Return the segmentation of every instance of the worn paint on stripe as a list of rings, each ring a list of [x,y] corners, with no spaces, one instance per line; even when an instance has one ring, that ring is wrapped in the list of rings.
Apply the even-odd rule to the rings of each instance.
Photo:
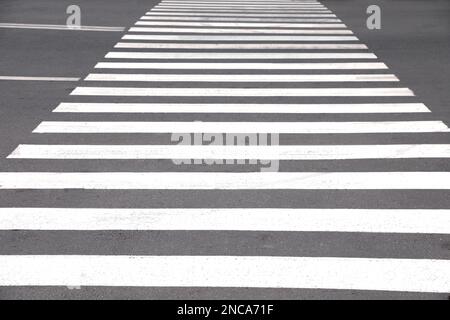
[[[77,189],[100,190],[409,190],[450,190],[450,172],[436,172],[431,172],[247,172],[243,173],[215,172],[4,172],[0,173],[0,189]]]
[[[11,81],[57,81],[55,82],[64,81],[79,81],[80,79],[81,78],[69,77],[40,77],[20,76],[0,76],[0,80]]]
[[[221,21],[228,21],[249,22],[253,21],[273,22],[281,22],[285,23],[290,22],[325,22],[329,23],[334,22],[338,23],[343,22],[339,19],[335,18],[279,18],[273,17],[269,18],[243,17],[200,17],[178,16],[174,17],[168,16],[160,16],[162,17],[154,16],[142,16],[141,18],[142,20],[165,21],[169,20],[182,21],[204,21],[208,22]]]
[[[224,17],[228,16],[233,17],[264,17],[268,18],[279,17],[304,18],[308,17],[313,18],[320,18],[318,17],[324,18],[326,17],[331,18],[336,17],[336,15],[327,13],[307,13],[303,14],[299,13],[289,14],[288,13],[284,14],[266,14],[260,13],[262,14],[252,13],[254,14],[246,13],[218,13],[196,12],[192,13],[180,12],[147,12],[146,15],[151,16],[196,16],[219,17]]]
[[[280,28],[337,28],[346,28],[346,25],[341,23],[269,23],[247,22],[192,22],[150,21],[137,21],[134,25],[145,26],[182,26],[205,27],[242,27],[259,28],[263,27]]]
[[[326,113],[426,113],[431,112],[423,103],[391,103],[357,104],[353,103],[345,104],[213,104],[209,103],[199,104],[177,103],[173,104],[165,103],[73,103],[64,102],[59,104],[52,112],[71,113],[270,113],[289,113],[298,114],[307,113],[317,114]]]
[[[46,145],[38,144],[34,145],[20,144],[7,158],[26,159],[231,159],[290,160],[337,160],[360,159],[384,159],[437,158],[450,158],[450,144],[445,144],[359,145],[319,145],[251,146],[197,145],[193,146],[177,145]]]
[[[138,230],[142,231],[151,230],[203,230],[246,231],[301,232],[353,232],[376,233],[397,233],[450,234],[450,210],[422,209],[306,209],[266,208],[262,209],[246,208],[223,208],[215,209],[191,208],[169,209],[69,208],[1,208],[0,223],[0,230]]]
[[[57,30],[80,31],[92,31],[115,32],[122,32],[126,29],[123,27],[116,27],[94,26],[74,26],[60,25],[38,24],[33,24],[11,23],[0,23],[0,28],[26,29],[38,29]]]
[[[349,30],[345,30],[339,29],[335,30],[329,29],[322,30],[316,29],[309,29],[305,30],[297,29],[248,29],[250,28],[242,29],[227,29],[205,28],[166,28],[158,27],[131,27],[128,32],[158,33],[195,33],[216,34],[214,33],[233,34],[237,33],[240,34],[353,34],[353,32]]]
[[[39,124],[33,133],[286,133],[309,134],[332,133],[373,133],[418,132],[448,132],[449,128],[441,121],[398,121],[348,122],[202,122],[198,121],[194,122],[180,122],[164,121],[160,122],[118,121],[103,122],[93,121],[86,122],[78,121],[44,121]]]
[[[55,255],[5,255],[0,257],[0,286],[112,286],[145,287],[188,287],[291,288],[369,290],[448,293],[450,289],[450,260],[357,258],[237,256],[155,256]]]
[[[333,44],[317,43],[313,44],[297,43],[166,43],[144,42],[120,42],[115,45],[115,48],[153,49],[245,49],[259,50],[274,49],[291,49],[314,50],[366,50],[367,46],[363,44],[341,44],[343,43]]]
[[[226,97],[230,96],[243,97],[301,97],[299,96],[314,97],[318,96],[327,97],[374,96],[414,96],[414,94],[409,88],[276,88],[200,88],[157,88],[109,87],[78,87],[71,92],[71,95],[104,96],[197,96]]]
[[[286,75],[272,74],[255,75],[251,74],[111,74],[102,73],[98,74],[89,74],[84,81],[116,81],[139,82],[228,82],[395,82],[399,81],[395,75],[389,74],[357,74],[321,75],[315,74],[311,75],[299,74]]]
[[[121,38],[125,40],[166,40],[199,41],[313,41],[358,41],[358,38],[354,36],[303,36],[288,35],[259,35],[235,36],[231,37],[227,35],[170,35],[172,34],[164,35],[154,35],[132,34],[127,34]]]
[[[185,62],[128,62],[100,62],[96,64],[95,68],[100,69],[203,69],[232,69],[249,70],[260,69],[265,70],[269,69],[276,70],[332,70],[348,70],[353,69],[357,70],[376,69],[389,69],[384,63],[378,62],[359,62],[315,63],[283,63],[255,62],[257,63],[244,62],[240,63],[232,62],[217,63],[213,62]]]
[[[377,59],[376,55],[372,53],[314,53],[280,52],[266,52],[262,53],[248,52],[121,52],[110,52],[106,54],[105,58],[134,59],[263,59],[267,60],[276,59]]]

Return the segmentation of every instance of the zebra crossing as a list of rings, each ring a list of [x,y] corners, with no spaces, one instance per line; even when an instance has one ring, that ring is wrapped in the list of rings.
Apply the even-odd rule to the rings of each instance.
[[[449,145],[432,140],[437,135],[448,137],[449,127],[439,119],[415,95],[332,11],[316,0],[163,0],[140,18],[70,94],[31,132],[30,141],[24,141],[7,157],[12,167],[0,173],[1,212],[0,217],[0,238],[11,240],[15,245],[0,249],[0,289],[19,287],[54,287],[69,286],[145,288],[230,288],[310,290],[377,291],[448,294],[450,290],[450,208],[433,206],[433,199],[450,195]],[[225,134],[279,134],[280,145],[226,145],[210,144],[176,145],[169,135],[196,134],[211,136]],[[173,159],[281,160],[279,172],[259,172],[259,166],[249,163],[208,165],[203,161],[179,165]]]

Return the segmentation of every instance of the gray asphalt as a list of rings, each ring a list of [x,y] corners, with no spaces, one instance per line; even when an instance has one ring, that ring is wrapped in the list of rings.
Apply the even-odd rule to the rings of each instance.
[[[66,144],[169,144],[170,136],[166,134],[78,134],[74,135],[32,134],[32,130],[43,120],[123,120],[174,121],[179,120],[234,121],[331,121],[396,120],[441,120],[450,126],[450,2],[443,0],[413,0],[391,1],[363,0],[322,0],[323,4],[335,13],[381,61],[387,64],[391,72],[400,78],[399,86],[408,87],[418,96],[410,102],[423,102],[432,110],[431,114],[329,115],[226,115],[210,114],[173,115],[52,114],[52,110],[62,101],[106,101],[149,102],[146,98],[128,98],[68,97],[69,93],[82,82],[64,82],[0,81],[0,171],[246,171],[258,170],[256,166],[176,166],[167,160],[22,160],[5,158],[21,143]],[[450,259],[450,235],[440,235],[292,232],[172,232],[168,231],[124,232],[0,231],[0,255],[18,254],[177,255],[244,255],[403,258],[426,259]],[[157,191],[0,190],[0,206],[148,208],[177,207],[372,208],[450,208],[450,191],[383,190],[377,191],[264,191]],[[85,77],[104,56],[120,39],[123,33],[11,29],[0,29],[0,76],[36,76]],[[205,288],[117,288],[87,287],[77,291],[59,287],[0,287],[0,299],[98,299],[107,298],[128,299],[363,299],[447,299],[449,294],[331,290]],[[443,159],[408,160],[285,161],[280,164],[280,171],[450,171],[450,161]],[[76,0],[82,11],[82,25],[130,27],[159,1],[117,0]],[[281,135],[280,144],[366,144],[389,143],[450,143],[450,133],[422,134]],[[0,23],[64,24],[66,19],[65,8],[74,1],[58,0],[3,0],[0,6]],[[382,30],[366,29],[366,7],[376,3],[382,8]],[[285,98],[283,102],[347,102],[346,98]],[[251,102],[272,103],[279,99],[255,98]],[[180,98],[158,98],[160,102],[180,102]],[[370,98],[374,102],[395,102],[395,99]],[[186,102],[207,102],[198,98],[182,98]],[[228,102],[250,102],[242,98],[229,98]],[[128,86],[124,83],[102,84],[106,86]],[[354,98],[351,102],[367,102],[368,98],[362,99]],[[290,84],[295,88],[304,85]],[[223,100],[210,98],[211,102]],[[166,84],[151,84],[162,87]]]

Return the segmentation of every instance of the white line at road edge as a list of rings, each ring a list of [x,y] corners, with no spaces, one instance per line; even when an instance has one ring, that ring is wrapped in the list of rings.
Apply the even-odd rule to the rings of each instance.
[[[118,286],[141,287],[206,287],[295,288],[327,289],[371,290],[417,292],[435,292],[448,293],[450,289],[450,260],[419,259],[307,257],[234,256],[151,256],[45,255],[2,255],[0,259],[0,286]]]
[[[10,23],[0,23],[0,28],[28,29],[36,29],[57,30],[80,31],[94,31],[117,32],[122,32],[126,29],[123,27],[116,27],[94,26],[79,26],[81,27],[62,25],[36,24],[32,24]]]
[[[67,77],[38,77],[18,76],[0,76],[0,80],[9,81],[79,81],[80,79],[81,78]]]

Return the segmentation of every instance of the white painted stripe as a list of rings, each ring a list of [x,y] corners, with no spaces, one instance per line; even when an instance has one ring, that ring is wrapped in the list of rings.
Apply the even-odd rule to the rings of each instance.
[[[426,113],[431,112],[424,104],[420,103],[352,104],[188,104],[184,103],[172,104],[144,103],[61,103],[52,112],[81,113],[281,113],[292,113],[296,114],[309,113],[317,114],[326,113]]]
[[[268,3],[264,4],[258,3],[200,3],[170,3],[162,2],[154,7],[161,8],[180,8],[178,7],[187,8],[218,8],[222,7],[231,8],[265,8],[269,9],[274,8],[308,8],[312,7],[315,8],[317,7],[322,8],[326,7],[324,5],[317,3],[278,3]]]
[[[72,91],[71,95],[115,96],[208,96],[227,97],[231,96],[248,97],[298,97],[302,96],[313,97],[328,97],[371,96],[414,96],[414,94],[409,88],[158,88],[160,87],[152,88],[114,87],[78,87]]]
[[[242,29],[226,29],[204,28],[167,28],[145,27],[132,27],[127,31],[132,32],[161,33],[219,33],[232,34],[236,33],[241,34],[353,34],[353,32],[349,30],[345,30],[339,29],[335,30],[331,29],[327,29],[323,30],[319,29],[310,29],[306,30],[296,29],[248,29],[250,28]]]
[[[409,88],[158,88],[108,87],[77,87],[72,91],[71,95],[115,96],[209,96],[226,97],[231,96],[248,97],[252,97],[256,96],[261,97],[298,97],[302,96],[313,97],[319,96],[334,97],[338,96],[342,97],[357,96],[414,96],[414,94]]]
[[[431,292],[448,293],[450,289],[450,260],[357,258],[303,257],[235,256],[118,256],[93,255],[0,255],[0,286],[97,286],[160,287],[188,287],[291,288],[401,291],[416,292]]]
[[[112,122],[102,121],[101,122],[95,121],[86,122],[78,121],[42,121],[33,132],[36,133],[278,133],[287,134],[291,133],[298,134],[345,133],[386,133],[429,132],[449,132],[449,128],[441,121],[388,121],[360,122],[201,122],[197,121],[193,122],[179,122],[165,121],[161,122],[117,121]]]
[[[84,81],[118,81],[141,82],[164,82],[168,81],[173,82],[396,82],[400,80],[394,75],[390,74],[312,74],[225,74],[113,74],[102,73],[98,74],[89,74]]]
[[[271,4],[269,3],[278,4],[301,4],[308,3],[319,4],[322,2],[316,1],[278,1],[274,0],[268,1],[263,0],[257,1],[253,1],[249,0],[247,1],[229,0],[231,1],[226,0],[202,1],[196,1],[192,0],[190,1],[163,1],[159,2],[164,4],[169,3],[228,3],[226,4],[231,3],[243,4],[252,3]]]
[[[399,233],[450,234],[450,210],[422,209],[300,209],[271,208],[257,209],[251,208],[223,209],[184,208],[178,209],[154,209],[58,208],[1,208],[0,223],[0,230],[138,230],[142,231],[151,230],[200,230],[298,232],[353,232],[376,233]]]
[[[187,7],[231,7],[235,8],[248,7],[256,7],[271,8],[275,7],[279,8],[300,7],[327,7],[322,4],[318,2],[255,2],[226,2],[222,1],[206,2],[198,2],[192,1],[190,2],[161,2],[156,6],[171,7],[180,7],[178,6]]]
[[[269,146],[199,145],[190,146],[182,145],[46,145],[38,144],[34,145],[20,144],[7,158],[28,159],[231,159],[290,160],[337,160],[360,159],[391,159],[450,158],[450,144],[414,144],[372,145],[285,145]]]
[[[327,8],[322,5],[240,5],[242,6],[234,5],[220,5],[216,4],[214,5],[210,4],[208,5],[158,5],[154,7],[151,11],[160,10],[170,10],[174,11],[183,10],[195,11],[199,10],[206,11],[204,10],[213,11],[222,11],[226,10],[242,12],[245,11],[250,11],[259,12],[263,10],[267,12],[271,12],[304,11],[308,11],[312,10],[317,11],[326,11],[331,12]]]
[[[277,18],[273,17],[269,18],[263,18],[241,17],[199,17],[177,16],[178,17],[164,16],[160,17],[156,16],[144,16],[140,18],[143,20],[154,20],[158,21],[162,20],[191,21],[205,21],[209,22],[218,21],[228,21],[249,22],[253,21],[272,22],[281,22],[285,23],[290,22],[342,22],[340,19],[334,18]]]
[[[178,1],[180,2],[174,1],[175,2],[167,1],[161,1],[157,6],[238,6],[236,7],[243,6],[303,6],[324,6],[319,2],[287,2],[281,1],[263,2],[241,1],[243,2],[223,1],[209,1],[211,2],[203,1]]]
[[[37,29],[58,30],[81,31],[94,31],[117,32],[121,32],[126,29],[123,27],[116,27],[94,26],[78,26],[80,27],[74,26],[60,25],[38,24],[33,24],[11,23],[0,23],[0,28],[26,29]]]
[[[263,5],[259,4],[243,4],[239,5],[233,4],[158,4],[150,10],[160,9],[175,10],[181,9],[194,10],[202,9],[213,10],[243,10],[241,11],[253,10],[257,11],[262,10],[279,10],[283,11],[290,10],[327,10],[329,9],[320,4],[299,4],[283,5],[267,4]]]
[[[294,1],[289,1],[283,0],[285,1],[269,0],[271,1],[265,0],[247,0],[243,1],[237,0],[212,0],[208,1],[198,0],[182,1],[168,0],[164,0],[159,3],[263,3],[261,4],[274,3],[276,4],[281,3],[288,3],[286,4],[299,3],[301,4],[306,3],[313,3],[318,4],[322,2],[316,1],[302,1],[298,0]]]
[[[214,69],[218,69],[222,70],[227,69],[252,70],[260,69],[265,70],[348,70],[355,70],[388,69],[384,63],[379,62],[375,62],[325,63],[271,63],[267,62],[255,63],[243,63],[227,62],[223,63],[205,62],[149,62],[101,62],[96,64],[95,68],[98,69],[200,69],[205,70]]]
[[[223,1],[162,1],[159,3],[228,3],[232,3],[245,4],[250,3],[271,4],[289,4],[287,5],[294,4],[320,4],[320,2],[318,1],[273,1],[275,0],[269,1],[263,1],[265,0],[257,1],[249,1],[229,0],[231,1],[225,0],[221,0]]]
[[[313,18],[337,17],[333,14],[307,13],[303,14],[299,13],[289,14],[263,14],[251,13],[253,14],[247,13],[221,13],[193,12],[189,13],[183,12],[147,12],[146,15],[151,16],[196,16],[219,17],[224,17],[228,16],[233,17],[264,17],[268,18],[279,17],[289,17],[294,18],[296,17],[301,18],[301,17],[305,18],[308,17]]]
[[[0,189],[76,189],[99,190],[409,190],[450,190],[450,172],[250,172],[240,173],[218,172],[1,172],[0,177]]]
[[[263,35],[233,36],[225,35],[182,35],[184,34],[176,35],[140,35],[142,34],[134,35],[127,34],[121,38],[125,40],[153,40],[198,41],[234,41],[232,42],[241,41],[358,41],[358,38],[354,36],[303,36],[279,35],[277,36],[273,35],[269,36]]]
[[[115,45],[115,48],[153,49],[251,49],[256,50],[275,49],[279,49],[326,50],[363,50],[367,49],[367,46],[363,44],[332,44],[318,43],[314,44],[294,43],[158,43],[150,42],[152,43],[134,42],[120,42]]]
[[[0,80],[13,81],[79,81],[80,79],[81,78],[69,77],[39,77],[19,76],[0,76]]]
[[[206,27],[250,27],[254,28],[261,27],[284,28],[346,28],[346,25],[341,23],[334,23],[330,24],[322,23],[276,23],[240,22],[195,22],[157,21],[137,21],[135,25],[158,26],[183,26]]]
[[[262,53],[248,52],[110,52],[106,54],[105,58],[136,59],[264,59],[268,60],[273,59],[377,59],[376,55],[372,53],[310,53],[288,52],[266,52]]]
[[[178,2],[167,2],[163,1],[156,5],[159,6],[165,6],[169,7],[186,6],[190,7],[203,6],[218,6],[241,7],[293,7],[300,6],[298,7],[319,6],[323,6],[321,3],[317,2],[301,3],[303,2],[271,2],[273,3],[268,2],[264,3],[264,2],[260,3],[256,2],[230,2],[220,1],[204,2],[205,1],[198,2],[194,1]]]
[[[317,14],[329,14],[333,12],[326,9],[314,9],[316,8],[308,9],[293,9],[277,10],[265,9],[267,10],[259,9],[260,10],[252,9],[199,9],[195,8],[187,9],[161,9],[155,8],[151,10],[151,13],[156,14],[165,14],[169,13],[178,14],[197,15],[199,13],[211,13],[212,15],[221,14],[232,14],[230,15],[239,14],[237,15],[246,14],[256,15],[265,14],[279,14],[291,16],[295,14],[310,14],[308,13]]]

